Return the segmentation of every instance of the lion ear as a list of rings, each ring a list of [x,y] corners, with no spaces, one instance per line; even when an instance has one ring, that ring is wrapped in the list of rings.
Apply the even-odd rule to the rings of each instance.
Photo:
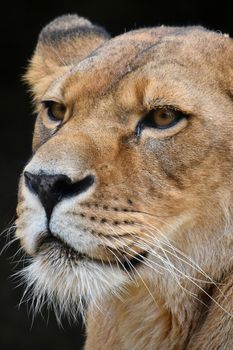
[[[43,28],[40,34],[36,48],[24,78],[29,85],[35,100],[41,99],[43,95],[53,80],[70,68],[73,65],[77,63],[89,55],[94,50],[104,42],[109,39],[109,34],[101,27],[94,25],[87,19],[74,15],[65,15],[55,19]]]

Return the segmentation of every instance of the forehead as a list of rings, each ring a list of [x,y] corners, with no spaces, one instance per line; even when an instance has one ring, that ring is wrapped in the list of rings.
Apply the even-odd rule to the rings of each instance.
[[[205,81],[209,75],[216,74],[216,71],[224,71],[224,65],[221,63],[223,54],[226,50],[229,39],[223,35],[208,31],[202,28],[196,27],[179,28],[171,27],[154,28],[134,31],[121,35],[110,40],[100,47],[89,56],[77,64],[73,65],[66,74],[55,82],[53,87],[64,97],[69,100],[86,97],[93,98],[107,93],[113,90],[117,83],[127,79],[131,75],[135,76],[135,72],[141,73],[143,69],[149,65],[152,70],[158,75],[163,74],[164,80],[169,77],[174,80],[187,76],[187,70],[189,71],[189,75],[193,73],[195,78],[195,72],[200,69],[200,77],[202,76],[201,70],[205,69]],[[147,73],[146,69],[143,70]]]

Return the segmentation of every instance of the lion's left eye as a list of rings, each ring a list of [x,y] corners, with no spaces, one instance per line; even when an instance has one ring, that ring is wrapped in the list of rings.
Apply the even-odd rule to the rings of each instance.
[[[159,129],[167,129],[175,125],[184,118],[186,117],[185,114],[178,110],[177,110],[170,108],[159,108],[151,110],[142,120],[141,120],[137,126],[136,132],[138,136],[142,130],[143,129],[147,127]]]
[[[61,122],[64,118],[66,110],[66,109],[65,105],[62,104],[55,101],[43,101],[43,103],[47,110],[48,117],[53,121],[57,122]]]

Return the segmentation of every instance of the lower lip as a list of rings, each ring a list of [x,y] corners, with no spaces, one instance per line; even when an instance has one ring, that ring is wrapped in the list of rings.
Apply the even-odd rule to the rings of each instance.
[[[80,253],[76,251],[71,247],[67,244],[58,238],[50,234],[50,235],[43,239],[43,240],[38,246],[37,252],[41,251],[45,248],[51,246],[51,247],[58,246],[57,248],[62,249],[66,249],[67,251],[67,255],[68,253],[70,258],[72,255],[75,259],[80,260],[85,260],[90,262],[97,263],[102,265],[109,265],[109,262],[105,262],[105,261],[92,258],[84,254]],[[114,264],[118,266],[121,270],[130,272],[132,269],[140,265],[145,260],[147,256],[147,252],[143,252],[141,253],[136,255],[130,259],[128,258],[125,260],[123,259],[120,264],[115,263],[117,262],[111,261],[111,264]]]
[[[66,249],[69,254],[69,256],[73,255],[75,258],[79,260],[88,259],[90,260],[90,258],[84,254],[77,252],[71,247],[60,239],[51,234],[50,234],[42,240],[38,245],[37,252],[41,252],[44,249],[50,247],[58,246],[60,250],[61,249]]]

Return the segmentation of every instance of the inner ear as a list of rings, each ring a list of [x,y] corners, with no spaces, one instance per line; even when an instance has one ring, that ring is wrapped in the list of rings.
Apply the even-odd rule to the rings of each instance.
[[[39,36],[38,42],[33,56],[30,62],[25,78],[26,82],[29,84],[35,100],[41,99],[44,93],[54,79],[69,69],[72,65],[76,64],[109,39],[109,35],[104,28],[93,24],[87,19],[74,15],[65,15],[55,19],[43,28]]]

